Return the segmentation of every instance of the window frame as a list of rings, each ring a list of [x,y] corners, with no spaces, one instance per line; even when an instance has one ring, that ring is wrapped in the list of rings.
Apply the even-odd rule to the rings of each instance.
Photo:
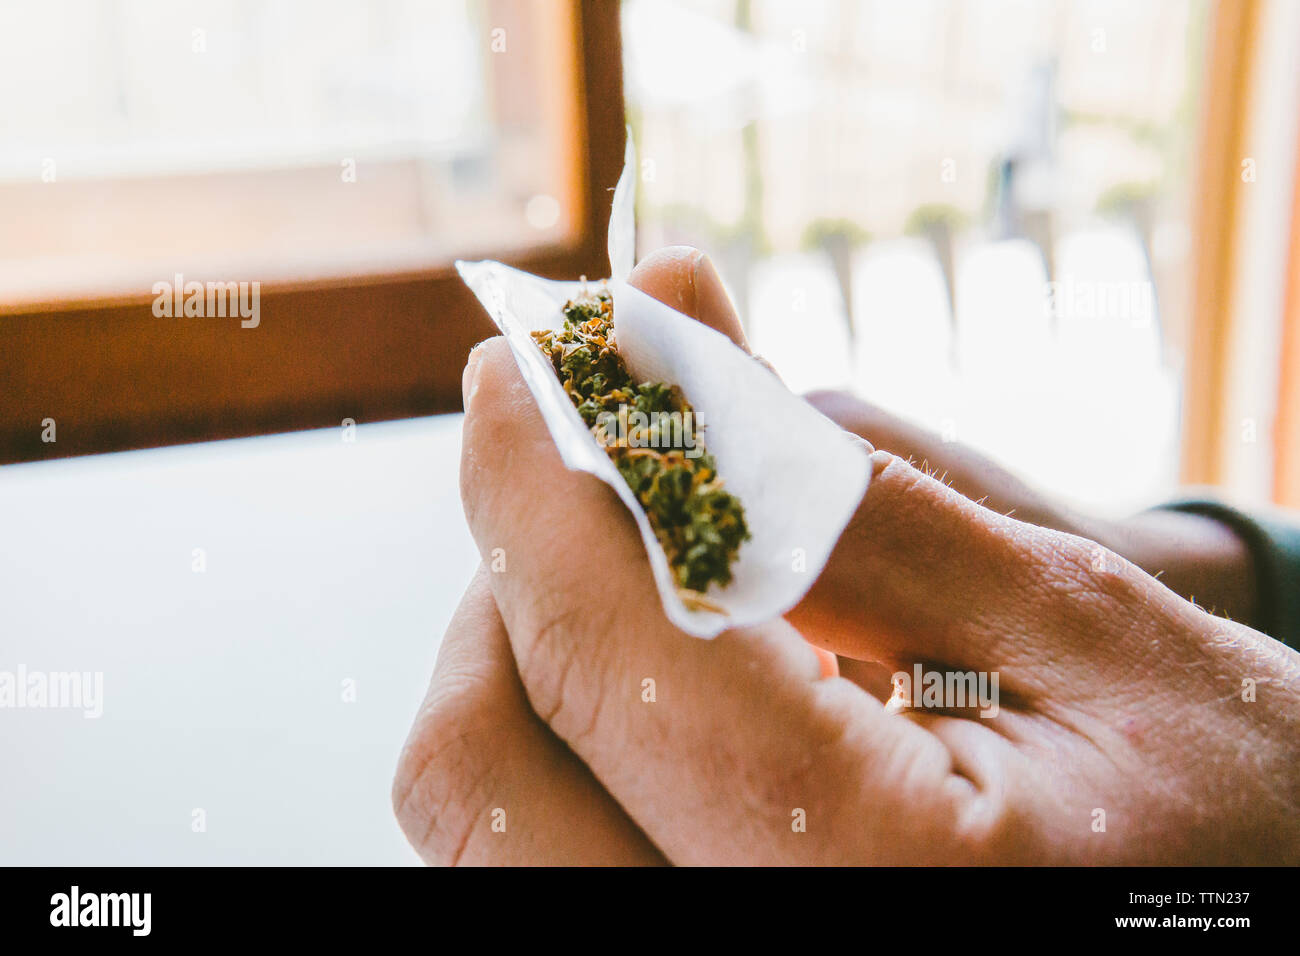
[[[469,348],[495,332],[495,327],[449,264],[429,269],[355,274],[264,283],[260,296],[260,323],[254,331],[202,320],[157,319],[152,313],[153,295],[21,305],[0,317],[0,464],[278,432],[460,411],[460,376]],[[566,0],[563,28],[573,32],[573,141],[578,144],[574,188],[580,207],[572,240],[500,255],[505,262],[553,278],[605,274],[609,192],[622,167],[625,130],[618,4],[604,0]]]

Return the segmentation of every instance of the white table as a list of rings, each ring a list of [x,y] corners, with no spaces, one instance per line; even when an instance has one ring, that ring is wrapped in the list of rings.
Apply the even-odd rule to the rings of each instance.
[[[93,720],[71,709],[0,708],[0,864],[400,864],[417,862],[392,817],[389,790],[396,759],[431,672],[439,639],[478,558],[459,508],[459,415],[359,426],[351,444],[335,429],[5,467],[0,473],[0,670],[103,672],[103,716]],[[355,702],[345,701],[344,681],[355,681]],[[196,808],[205,813],[206,831],[195,832]],[[197,573],[195,549],[202,549],[207,569]]]

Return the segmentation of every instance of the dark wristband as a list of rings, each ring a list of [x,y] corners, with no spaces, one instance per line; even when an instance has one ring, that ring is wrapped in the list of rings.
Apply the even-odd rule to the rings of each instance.
[[[1159,505],[1161,509],[1181,511],[1215,519],[1230,527],[1248,547],[1254,561],[1258,592],[1258,629],[1293,648],[1300,650],[1300,521],[1244,513],[1212,499],[1185,499]]]

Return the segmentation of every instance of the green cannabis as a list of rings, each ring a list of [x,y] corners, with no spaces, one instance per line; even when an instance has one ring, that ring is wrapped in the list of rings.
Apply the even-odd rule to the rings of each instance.
[[[606,290],[586,294],[565,304],[563,329],[532,332],[541,351],[549,358],[565,391],[640,502],[667,557],[684,603],[697,608],[718,609],[702,596],[713,583],[723,587],[732,580],[731,566],[742,543],[750,538],[741,501],[724,489],[713,458],[704,447],[694,411],[676,385],[652,382],[635,383],[614,342],[612,299]]]

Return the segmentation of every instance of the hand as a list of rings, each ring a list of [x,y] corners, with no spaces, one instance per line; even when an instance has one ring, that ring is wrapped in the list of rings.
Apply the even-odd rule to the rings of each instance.
[[[1214,612],[1253,625],[1257,609],[1256,575],[1248,547],[1229,527],[1210,517],[1170,510],[1145,511],[1122,520],[1107,520],[1075,511],[1038,493],[993,461],[961,445],[942,441],[940,437],[843,392],[814,392],[806,399],[843,428],[869,439],[873,445],[915,464],[967,497],[995,511],[1041,527],[1067,532],[1097,542],[1127,558],[1177,593]]]
[[[1199,610],[1126,561],[1082,538],[1015,520],[978,505],[884,450],[872,453],[873,482],[819,581],[789,618],[699,641],[666,623],[634,522],[607,485],[563,466],[506,346],[498,338],[476,349],[467,368],[462,490],[467,518],[482,555],[503,548],[505,571],[479,570],[444,640],[433,680],[399,764],[393,799],[402,828],[424,860],[446,863],[1117,863],[1300,862],[1300,752],[1293,729],[1300,714],[1300,655],[1262,635]],[[851,679],[832,675],[809,641],[854,660],[883,662],[892,670],[997,672],[998,715],[883,704]],[[651,294],[744,342],[706,259],[675,249],[643,262],[632,280]]]

